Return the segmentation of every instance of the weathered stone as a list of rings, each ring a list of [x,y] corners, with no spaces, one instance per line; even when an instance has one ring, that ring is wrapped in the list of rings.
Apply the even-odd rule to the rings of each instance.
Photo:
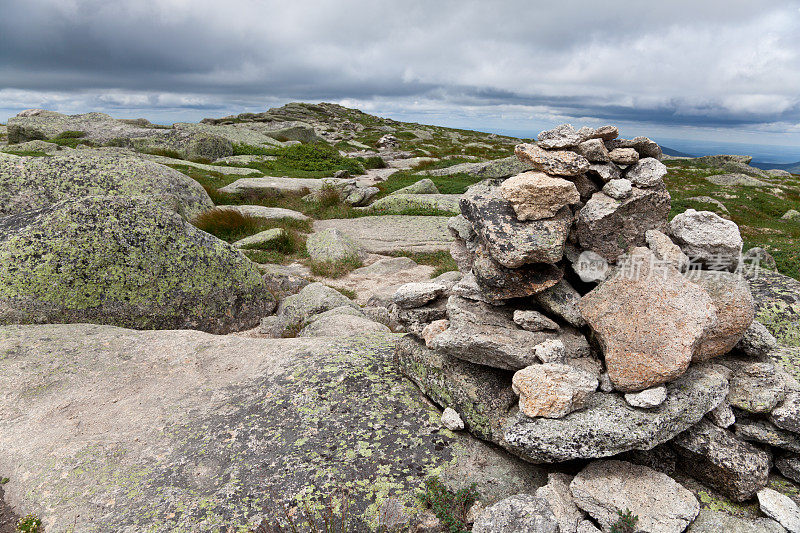
[[[534,332],[538,331],[549,330],[557,331],[561,328],[558,324],[539,312],[534,310],[515,310],[513,316],[514,322],[523,329]]]
[[[229,244],[193,227],[179,216],[147,198],[118,196],[100,196],[60,202],[41,209],[0,219],[0,324],[55,322],[65,323],[86,322],[150,329],[198,329],[221,334],[251,328],[275,308],[275,299],[264,285],[257,267]]]
[[[331,282],[332,286],[349,290],[356,293],[355,301],[361,305],[388,307],[392,304],[392,298],[399,287],[407,283],[422,281],[429,281],[434,270],[432,266],[418,264],[410,258],[401,256],[381,259],[363,267],[354,270],[344,276]]]
[[[790,451],[800,454],[800,437],[794,434],[779,428],[765,420],[761,420],[739,417],[734,425],[734,429],[737,437],[742,440],[768,445],[772,447]]]
[[[261,269],[263,273],[262,280],[267,288],[278,300],[282,300],[289,296],[298,292],[304,287],[310,283],[308,280],[298,275],[294,272],[280,265],[262,265]]]
[[[564,343],[568,357],[585,357],[589,355],[589,348],[586,339],[574,328],[563,328],[558,332],[547,331],[531,332],[519,329],[513,321],[511,310],[465,299],[458,296],[451,296],[447,305],[447,311],[450,321],[450,328],[432,339],[432,347],[443,352],[474,363],[512,370],[517,370],[536,363],[533,347],[547,340],[559,339]]]
[[[578,527],[585,515],[575,504],[569,487],[572,477],[566,474],[555,472],[548,474],[548,481],[546,485],[536,490],[536,496],[546,500],[558,523],[559,527],[558,529],[559,533],[578,533]]]
[[[306,221],[311,219],[302,213],[289,209],[273,207],[268,207],[257,205],[226,205],[215,208],[219,210],[235,211],[245,216],[267,220],[273,220],[290,219],[300,221]]]
[[[697,517],[687,531],[687,533],[786,533],[786,530],[779,524],[773,520],[768,518],[745,518],[733,516],[721,511],[716,511],[709,509],[702,509]]]
[[[666,400],[667,394],[666,387],[662,386],[644,390],[637,393],[629,393],[624,395],[626,402],[633,407],[648,409],[659,406]]]
[[[699,347],[694,356],[694,360],[699,361],[706,360],[727,353],[735,347],[753,321],[754,315],[754,308],[752,296],[747,282],[739,275],[728,272],[693,270],[686,274],[690,280],[704,289],[709,295],[716,310],[717,321],[713,328],[707,331]]]
[[[800,221],[800,214],[797,210],[791,209],[790,209],[780,218],[783,220],[796,221]]]
[[[734,434],[704,419],[674,439],[673,444],[679,456],[679,462],[684,471],[736,501],[742,501],[752,498],[755,493],[767,484],[771,461],[770,454],[736,438]]]
[[[609,153],[609,159],[614,163],[622,165],[632,165],[638,162],[639,155],[634,148],[614,148]]]
[[[627,170],[625,177],[632,182],[633,185],[644,188],[655,186],[663,183],[663,179],[667,173],[667,167],[657,159],[651,157],[647,157],[638,161],[638,162]]]
[[[665,403],[653,409],[645,410],[631,408],[619,394],[594,393],[591,397],[586,408],[572,413],[561,419],[531,418],[520,415],[505,422],[502,446],[533,463],[549,463],[580,459],[612,456],[630,450],[647,450],[667,441],[694,425],[709,411],[718,405],[727,393],[727,381],[719,374],[704,366],[694,365],[681,378],[667,385],[668,394]]]
[[[673,218],[669,225],[670,233],[687,256],[694,261],[702,263],[715,270],[732,270],[737,266],[742,249],[743,243],[738,226],[733,222],[722,218],[712,212],[690,209]]]
[[[456,194],[427,194],[418,193],[414,194],[392,194],[379,199],[363,209],[369,212],[386,215],[387,214],[394,214],[401,215],[408,212],[428,212],[434,214],[443,214],[440,212],[458,213],[460,196]],[[352,205],[363,205],[361,203]]]
[[[286,230],[282,228],[272,228],[244,238],[233,243],[234,247],[247,249],[256,248],[262,248],[282,239],[287,236]]]
[[[616,200],[602,193],[595,193],[580,211],[577,222],[577,238],[584,249],[596,252],[612,263],[632,246],[642,246],[646,243],[645,234],[648,230],[666,231],[667,219],[670,208],[670,195],[663,186],[644,189],[634,188],[631,195],[623,200]]]
[[[573,181],[579,193],[581,201],[584,203],[590,199],[592,195],[600,190],[597,184],[585,174],[581,174],[573,178]],[[581,203],[576,205],[581,206]]]
[[[602,533],[601,530],[595,527],[594,523],[588,520],[583,520],[578,526],[576,533]]]
[[[438,335],[446,330],[449,326],[449,320],[445,319],[441,319],[432,322],[426,326],[422,331],[421,337],[425,342],[426,346],[430,346],[433,339]]]
[[[392,194],[439,194],[439,191],[434,182],[428,178],[423,178],[408,186],[393,192]]]
[[[623,461],[608,460],[593,462],[576,475],[570,485],[576,504],[599,522],[603,530],[608,530],[618,521],[618,512],[629,511],[638,517],[636,531],[654,533],[682,533],[700,512],[700,506],[694,495],[688,490],[666,475],[646,467]]]
[[[583,408],[587,397],[596,390],[598,383],[595,377],[583,371],[564,364],[546,363],[531,365],[515,373],[512,382],[512,388],[520,397],[519,405],[520,411],[529,417],[561,418],[571,412]]]
[[[459,415],[453,408],[447,407],[443,412],[441,418],[441,422],[443,426],[452,431],[463,430],[465,426],[463,421]]]
[[[336,228],[355,241],[368,253],[385,254],[396,252],[432,252],[449,250],[453,238],[447,229],[447,222],[450,217],[437,216],[382,215],[384,216],[366,216],[357,218],[318,220],[314,222],[314,232],[320,232],[330,228]]]
[[[617,200],[622,200],[632,195],[632,187],[631,182],[627,179],[621,178],[623,179],[614,179],[605,184],[602,191],[605,195]]]
[[[398,288],[392,298],[392,302],[402,308],[415,308],[420,307],[434,300],[443,295],[448,287],[443,283],[432,281],[426,282],[417,282],[405,284]]]
[[[0,152],[24,155],[32,155],[33,153],[42,154],[51,154],[61,150],[61,147],[57,144],[40,140],[33,140],[7,146],[4,146]]]
[[[476,519],[472,529],[472,533],[508,533],[513,531],[535,533],[559,533],[558,523],[546,500],[529,494],[520,494],[508,498],[497,503],[483,511]]]
[[[528,263],[555,263],[561,260],[564,248],[572,221],[571,211],[566,206],[553,218],[534,221],[519,221],[510,202],[502,198],[498,187],[488,182],[482,182],[469,188],[461,201],[461,210],[464,217],[470,222],[491,255],[498,263],[509,268],[517,268]]]
[[[562,340],[547,340],[533,347],[534,355],[543,363],[566,363],[566,350]]]
[[[791,533],[800,533],[800,510],[795,502],[789,497],[769,488],[764,488],[757,493],[759,505],[762,512],[779,523]]]
[[[501,179],[516,175],[522,172],[528,171],[533,169],[533,165],[525,162],[514,156],[504,158],[472,163],[463,163],[440,169],[424,171],[421,173],[432,176],[449,176],[455,174],[464,173],[477,178],[486,179]]]
[[[469,241],[475,238],[476,234],[471,223],[462,215],[457,215],[457,216],[450,218],[447,225],[448,229],[453,236],[454,237],[459,238],[464,241]]]
[[[306,247],[310,258],[315,261],[324,262],[333,262],[345,260],[350,260],[359,261],[366,255],[360,247],[358,243],[340,230],[336,228],[330,228],[322,231],[313,233],[307,238]]]
[[[788,455],[776,459],[775,465],[783,476],[795,482],[800,482],[800,457],[796,455]]]
[[[785,382],[781,375],[777,373],[774,365],[769,363],[752,363],[742,368],[736,372],[730,382],[730,389],[728,400],[732,406],[753,413],[769,413],[785,398]]]
[[[165,166],[125,156],[105,154],[100,155],[84,151],[74,151],[70,153],[38,158],[18,158],[0,159],[0,216],[17,214],[36,209],[45,208],[61,200],[77,199],[88,196],[121,196],[125,197],[148,196],[152,201],[177,212],[186,218],[191,219],[213,206],[211,199],[199,183],[177,171]]]
[[[574,183],[561,178],[553,177],[543,173],[531,171],[517,175],[503,182],[500,186],[500,195],[510,202],[519,221],[536,220],[555,217],[563,207],[580,202],[580,196]]]
[[[584,157],[591,162],[609,162],[609,153],[601,139],[591,139],[581,143],[577,148],[576,152]]]
[[[708,413],[708,419],[721,428],[727,428],[734,424],[736,420],[730,404],[726,400],[719,405],[719,406]]]
[[[333,314],[329,311],[315,316],[313,320],[302,328],[297,336],[300,337],[339,337],[360,336],[374,334],[388,334],[392,332],[387,326],[374,321],[363,316],[358,316],[347,313],[337,313]],[[347,309],[353,309],[348,306]]]
[[[708,182],[721,186],[726,187],[742,186],[747,187],[765,187],[770,185],[769,183],[745,174],[739,173],[729,173],[725,174],[720,174],[709,176],[705,178]]]
[[[794,433],[800,433],[800,392],[794,391],[790,391],[785,397],[782,403],[770,412],[770,420],[778,427]]]
[[[591,175],[597,176],[604,182],[609,182],[616,179],[620,179],[622,176],[619,167],[612,163],[604,163],[600,164],[597,163],[590,165],[587,172]]]
[[[583,297],[579,304],[582,315],[596,333],[603,350],[610,378],[618,390],[629,392],[645,389],[673,380],[685,372],[705,333],[714,324],[716,312],[710,297],[703,289],[688,281],[672,266],[657,263],[652,253],[644,248],[637,248],[621,265],[619,273]]]
[[[493,300],[502,300],[525,297],[539,293],[557,284],[563,278],[563,272],[558,266],[547,263],[540,263],[524,265],[518,268],[507,268],[493,259],[482,243],[475,251],[472,266],[472,271],[478,284],[486,296]]]
[[[612,150],[620,148],[631,149],[631,148],[635,150],[641,158],[651,157],[660,160],[662,157],[662,151],[658,144],[646,137],[637,137],[631,140],[623,139],[615,139],[606,141],[606,145],[607,149]]]
[[[520,144],[515,147],[515,155],[524,163],[530,164],[534,170],[540,171],[548,174],[560,176],[576,176],[585,172],[589,169],[589,162],[584,157],[569,151],[547,151],[536,145],[530,144]]]
[[[543,131],[538,134],[537,141],[537,145],[547,150],[570,148],[578,146],[583,141],[582,136],[576,132],[571,124],[561,124],[555,128]]]
[[[668,262],[681,271],[685,270],[689,265],[689,258],[682,251],[667,235],[660,231],[656,230],[649,230],[645,232],[645,239],[648,246],[657,259]]]
[[[294,295],[287,298],[280,304],[277,313],[286,334],[299,331],[300,327],[312,316],[343,306],[358,307],[355,303],[339,292],[319,282],[315,282],[308,285]]]
[[[585,326],[586,322],[581,313],[579,306],[581,296],[567,281],[562,279],[554,286],[541,292],[534,294],[534,300],[546,311],[551,314],[564,320],[570,324],[579,328]]]
[[[777,340],[779,348],[784,347],[790,350],[793,345],[795,350],[800,350],[800,281],[776,272],[760,270],[750,273],[746,273],[756,307],[756,320],[762,323]],[[787,357],[789,352],[783,351],[782,355],[778,353],[770,355],[774,360],[796,379],[800,379],[800,366],[795,358]]]
[[[768,269],[769,270],[776,270],[777,266],[774,258],[766,249],[759,247],[753,247],[745,252],[742,257],[742,267],[754,270]]]

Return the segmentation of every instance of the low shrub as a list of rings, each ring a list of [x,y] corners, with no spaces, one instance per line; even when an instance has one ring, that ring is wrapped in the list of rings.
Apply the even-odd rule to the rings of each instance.
[[[427,265],[435,267],[434,272],[430,276],[434,278],[446,272],[459,270],[456,262],[448,251],[424,252],[415,252],[399,251],[389,254],[395,257],[409,257],[417,263],[423,265]]]
[[[241,143],[233,144],[233,156],[246,155],[275,155],[276,149],[275,147],[265,146],[258,146]]]
[[[42,522],[40,518],[36,515],[32,514],[28,514],[21,519],[17,524],[16,529],[18,533],[42,533]]]
[[[618,519],[616,523],[611,526],[611,533],[635,533],[638,520],[638,516],[633,514],[628,508],[624,512],[620,510],[617,511]]]
[[[474,483],[469,487],[455,492],[451,491],[434,475],[425,481],[424,489],[420,496],[421,501],[432,509],[446,530],[452,533],[466,533],[470,530],[466,522],[466,515],[468,511],[478,498],[476,487]]]
[[[231,243],[259,232],[265,229],[262,219],[242,214],[237,211],[226,209],[212,209],[200,214],[191,221],[194,226],[221,239]]]

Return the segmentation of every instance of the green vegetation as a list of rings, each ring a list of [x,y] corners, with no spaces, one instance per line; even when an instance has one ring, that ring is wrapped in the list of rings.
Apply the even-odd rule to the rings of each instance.
[[[482,180],[481,178],[462,173],[445,176],[428,176],[415,173],[417,171],[401,171],[392,175],[385,181],[379,184],[378,187],[381,191],[377,198],[382,197],[403,188],[413,184],[422,179],[427,178],[431,179],[441,194],[462,194],[472,185]]]
[[[274,155],[275,147],[265,145],[263,146],[255,146],[242,143],[233,144],[233,156],[246,155],[263,155],[267,156]]]
[[[33,514],[28,514],[20,520],[17,524],[16,529],[18,533],[42,533],[42,521],[37,515]]]
[[[44,152],[38,151],[16,151],[11,154],[22,157],[48,157],[51,155]]]
[[[86,132],[82,131],[66,131],[47,141],[58,145],[73,148],[77,147],[77,145],[82,144],[93,146],[97,145],[94,142],[84,139]]]
[[[634,533],[636,530],[636,525],[639,519],[637,515],[633,515],[629,508],[624,511],[619,510],[617,511],[618,519],[616,523],[611,526],[611,533]]]
[[[185,159],[183,155],[178,152],[174,150],[161,148],[154,148],[143,151],[145,153],[175,159]]]
[[[447,531],[451,533],[467,533],[469,529],[466,523],[466,514],[477,498],[476,484],[472,484],[469,488],[462,489],[455,493],[446,488],[437,476],[432,476],[425,481],[424,491],[420,494],[420,498],[424,504],[429,505]]]
[[[790,209],[800,209],[800,177],[768,179],[772,186],[751,187],[745,186],[721,186],[710,183],[704,178],[724,172],[706,165],[698,165],[689,160],[667,161],[669,172],[665,179],[672,198],[671,218],[689,208],[712,211],[723,217],[734,221],[739,225],[746,250],[755,247],[763,247],[775,258],[778,269],[781,273],[800,280],[800,223],[781,219],[784,213]],[[695,199],[705,196],[723,203],[727,212],[714,203]]]
[[[317,276],[334,279],[342,277],[354,270],[363,266],[363,262],[357,257],[347,257],[332,262],[328,261],[318,261],[308,260],[304,262],[308,266],[313,274]]]
[[[269,149],[239,148],[242,150],[257,151],[257,154],[237,154],[241,155],[268,155],[275,156],[276,160],[252,163],[245,165],[228,165],[231,166],[242,166],[260,171],[266,175],[311,178],[317,178],[328,177],[337,171],[344,170],[354,174],[360,174],[364,173],[364,168],[358,160],[341,156],[333,146],[321,143],[303,144]]]
[[[448,251],[426,252],[411,252],[401,251],[390,254],[394,257],[408,257],[415,261],[416,263],[435,267],[434,271],[430,276],[434,278],[446,272],[459,270],[457,264]]]
[[[367,157],[357,157],[356,160],[360,162],[365,169],[378,169],[387,168],[387,164],[382,157],[378,156],[371,156]]]
[[[192,224],[198,228],[221,239],[231,243],[264,230],[261,219],[243,214],[233,210],[223,209],[212,209],[201,214],[192,220]]]

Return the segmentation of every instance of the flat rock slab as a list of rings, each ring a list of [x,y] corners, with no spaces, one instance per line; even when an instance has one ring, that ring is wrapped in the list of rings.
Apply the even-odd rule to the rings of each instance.
[[[285,218],[302,221],[311,219],[302,213],[292,210],[284,208],[268,207],[257,205],[222,205],[217,207],[218,209],[235,211],[245,216],[249,216],[262,219],[272,220],[287,219]]]
[[[369,253],[386,254],[399,251],[418,252],[448,251],[453,238],[446,227],[450,217],[442,216],[425,216],[386,215],[382,216],[371,216],[349,219],[335,219],[315,221],[313,231],[318,232],[330,228],[337,228],[360,244]]]
[[[216,336],[194,331],[138,331],[96,325],[44,325],[0,327],[0,473],[11,480],[4,486],[6,500],[18,515],[34,512],[41,516],[48,533],[68,531],[251,531],[281,502],[315,489],[325,494],[341,486],[351,489],[352,517],[374,518],[382,499],[393,497],[410,506],[425,476],[435,468],[456,469],[465,484],[484,466],[515,481],[526,479],[533,489],[543,476],[534,468],[463,435],[439,429],[440,412],[423,402],[417,390],[397,374],[391,363],[395,335],[336,338],[258,339],[233,336]],[[494,479],[494,491],[503,492]]]
[[[312,191],[321,189],[324,180],[319,179],[307,178],[270,177],[263,177],[259,178],[242,178],[226,186],[219,189],[221,192],[231,194],[246,194],[251,193],[268,195],[282,193],[300,193],[307,190]]]
[[[443,211],[450,212],[456,215],[460,213],[459,201],[462,195],[454,194],[392,194],[376,201],[365,209],[373,212],[385,214],[400,214],[409,210],[423,211]]]

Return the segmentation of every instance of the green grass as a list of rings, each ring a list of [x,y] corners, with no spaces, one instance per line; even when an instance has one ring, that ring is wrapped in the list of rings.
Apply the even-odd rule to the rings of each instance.
[[[61,133],[53,138],[46,140],[49,142],[62,146],[73,148],[80,144],[84,144],[90,146],[96,146],[96,144],[92,141],[84,139],[86,132],[82,131],[66,131]]]
[[[446,272],[459,270],[457,264],[448,251],[426,252],[419,252],[399,251],[389,254],[394,257],[406,257],[410,258],[419,264],[436,267],[430,277],[434,278]]]
[[[51,154],[39,151],[17,151],[15,152],[6,152],[14,155],[24,157],[49,157]]]
[[[362,260],[356,257],[348,257],[333,262],[325,261],[318,261],[308,260],[304,261],[314,275],[322,277],[334,279],[343,277],[352,271],[363,266]]]
[[[387,164],[382,157],[378,156],[370,156],[366,157],[357,157],[356,160],[360,162],[365,169],[380,169],[387,168]]]
[[[364,174],[364,168],[358,160],[341,156],[334,147],[321,143],[278,147],[265,151],[261,155],[271,155],[276,157],[274,161],[255,162],[245,165],[229,165],[256,169],[266,175],[311,178],[320,178],[332,176],[336,171],[345,170],[353,174]]]
[[[233,144],[233,156],[246,155],[261,155],[270,156],[275,155],[276,148],[271,146],[257,146],[241,143]]]
[[[800,223],[782,220],[781,216],[790,209],[800,209],[800,178],[771,178],[772,187],[746,187],[742,186],[722,187],[706,181],[706,177],[724,172],[704,165],[692,165],[689,160],[667,161],[669,171],[665,181],[672,197],[672,207],[670,218],[690,208],[715,212],[721,216],[732,220],[739,226],[746,250],[755,247],[763,247],[775,258],[778,271],[796,279],[800,279]],[[723,212],[715,205],[688,199],[697,196],[708,196],[721,202],[730,213]],[[779,195],[770,189],[780,189]]]

